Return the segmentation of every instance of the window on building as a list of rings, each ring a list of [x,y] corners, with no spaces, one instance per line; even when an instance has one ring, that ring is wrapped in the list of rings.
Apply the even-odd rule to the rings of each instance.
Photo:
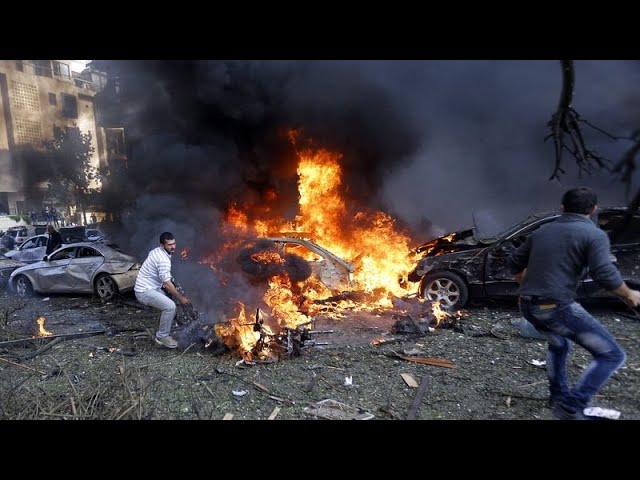
[[[109,129],[106,129],[106,137],[107,151],[109,155],[125,155],[124,130],[120,128],[113,128]]]
[[[55,106],[57,105],[57,101],[56,94],[54,93],[49,93],[48,96],[49,100],[49,104]]]
[[[63,109],[62,113],[64,117],[71,118],[78,118],[77,98],[75,96],[62,93],[62,103]]]
[[[33,62],[34,66],[35,74],[39,76],[43,76],[52,77],[52,73],[51,60],[34,60]]]
[[[55,75],[66,79],[70,79],[71,78],[70,69],[69,65],[67,64],[56,61],[53,61],[53,71]]]
[[[23,72],[24,70],[24,65],[22,60],[16,60],[16,69],[19,71]]]

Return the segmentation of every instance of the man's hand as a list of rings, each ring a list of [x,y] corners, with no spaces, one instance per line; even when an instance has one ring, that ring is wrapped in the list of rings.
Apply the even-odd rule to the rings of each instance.
[[[183,305],[190,303],[190,300],[186,296],[179,292],[171,280],[167,280],[163,285],[164,288],[169,294],[175,298]]]
[[[627,304],[628,302],[631,306],[636,307],[640,305],[640,291],[629,289],[629,293],[627,297],[626,298]]]
[[[640,291],[634,290],[629,288],[625,282],[624,282],[616,289],[612,292],[622,298],[625,302],[634,307],[640,306]]]

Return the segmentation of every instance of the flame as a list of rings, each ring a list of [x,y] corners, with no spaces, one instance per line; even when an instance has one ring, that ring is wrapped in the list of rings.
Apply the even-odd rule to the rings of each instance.
[[[344,194],[345,188],[342,183],[342,154],[315,147],[307,140],[304,148],[298,148],[301,143],[301,130],[289,130],[287,134],[296,151],[297,159],[297,183],[299,195],[297,213],[293,221],[273,217],[272,204],[280,197],[275,189],[265,189],[258,198],[244,204],[234,201],[227,208],[222,229],[226,241],[223,250],[212,253],[201,261],[219,272],[218,264],[224,253],[239,246],[248,238],[256,236],[293,236],[309,238],[322,247],[354,265],[351,281],[353,289],[367,293],[368,301],[357,306],[351,301],[343,300],[340,305],[347,308],[373,309],[392,306],[391,299],[416,292],[418,286],[402,280],[415,264],[417,254],[410,247],[411,239],[399,229],[394,218],[386,213],[346,204]],[[293,328],[306,322],[322,308],[312,302],[316,299],[327,298],[340,292],[331,292],[315,275],[302,282],[294,282],[284,274],[269,278],[263,301],[271,310],[268,319],[270,333],[285,328]],[[263,343],[264,335],[254,329],[255,323],[248,320],[254,315],[245,310],[245,305],[238,301],[238,310],[225,325],[216,324],[215,331],[231,349],[237,348],[244,356],[251,356],[259,341]],[[252,259],[257,262],[284,263],[284,259],[276,252],[263,252],[252,255]],[[300,254],[308,261],[321,260],[312,252]]]
[[[48,331],[44,328],[45,320],[45,316],[38,316],[37,319],[38,330],[36,334],[37,337],[48,336],[52,335],[54,334]]]
[[[182,260],[186,260],[188,257],[190,253],[190,249],[189,247],[185,247],[181,249],[180,255]]]
[[[446,311],[442,309],[439,299],[438,301],[434,301],[432,305],[432,311],[434,316],[436,320],[436,326],[440,325],[443,321],[450,317],[450,314]]]

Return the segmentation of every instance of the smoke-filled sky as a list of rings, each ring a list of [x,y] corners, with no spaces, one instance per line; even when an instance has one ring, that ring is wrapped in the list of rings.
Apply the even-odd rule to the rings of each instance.
[[[623,185],[604,172],[592,177],[578,178],[575,162],[567,155],[562,183],[548,181],[554,166],[553,143],[543,140],[549,132],[547,124],[558,103],[561,86],[560,62],[556,61],[129,61],[96,61],[97,66],[119,75],[125,125],[131,149],[131,190],[138,196],[134,217],[145,222],[145,229],[130,233],[134,239],[161,230],[162,223],[201,238],[202,225],[210,225],[215,213],[235,198],[259,204],[265,191],[273,187],[281,193],[280,215],[293,216],[296,191],[285,179],[295,178],[292,149],[282,132],[289,128],[299,128],[318,145],[343,152],[346,195],[369,206],[386,211],[425,236],[468,226],[473,223],[472,212],[484,221],[504,226],[534,211],[557,209],[563,191],[574,185],[590,185],[598,190],[601,205],[625,204]],[[574,107],[583,118],[616,135],[628,136],[640,126],[640,63],[629,61],[577,61]],[[614,142],[584,126],[589,144],[615,161],[630,144],[628,140]]]

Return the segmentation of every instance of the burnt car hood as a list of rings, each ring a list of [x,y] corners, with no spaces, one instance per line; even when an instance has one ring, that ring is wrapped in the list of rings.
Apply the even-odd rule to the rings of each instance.
[[[416,249],[416,253],[423,254],[423,257],[436,256],[446,253],[450,253],[467,250],[473,250],[482,248],[494,242],[495,240],[480,239],[476,237],[474,228],[469,228],[444,235],[421,245]]]

